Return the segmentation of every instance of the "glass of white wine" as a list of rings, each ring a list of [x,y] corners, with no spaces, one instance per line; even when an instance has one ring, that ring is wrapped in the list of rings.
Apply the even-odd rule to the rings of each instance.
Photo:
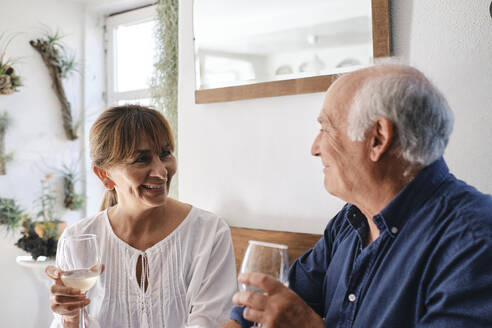
[[[96,235],[92,234],[82,234],[78,235],[64,237],[59,240],[58,253],[56,259],[57,266],[61,271],[61,279],[64,285],[74,288],[80,289],[82,293],[85,293],[95,285],[102,270],[101,258]],[[91,328],[88,322],[85,309],[81,309],[79,319],[79,328]]]
[[[278,280],[283,284],[288,287],[289,258],[288,255],[288,246],[286,245],[250,240],[243,259],[240,271],[242,273],[251,272],[255,272],[267,274]],[[242,291],[251,291],[260,293],[264,293],[262,290],[245,284],[240,284],[238,288]],[[255,326],[261,327],[261,325],[255,324]]]

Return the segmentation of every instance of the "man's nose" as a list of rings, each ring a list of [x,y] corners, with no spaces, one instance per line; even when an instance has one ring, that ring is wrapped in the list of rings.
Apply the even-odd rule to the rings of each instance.
[[[311,152],[312,156],[320,156],[319,145],[320,134],[318,132],[318,134],[315,139],[313,143],[311,148]]]

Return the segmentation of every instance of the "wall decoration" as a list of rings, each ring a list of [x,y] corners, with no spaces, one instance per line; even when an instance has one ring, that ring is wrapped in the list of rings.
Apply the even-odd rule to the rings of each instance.
[[[177,110],[178,92],[178,12],[179,4],[178,0],[159,0],[157,6],[157,12],[158,20],[156,32],[156,42],[157,60],[154,66],[154,75],[152,81],[152,96],[154,105],[164,113],[171,126],[174,135],[176,148],[175,155],[177,158],[178,132],[178,114]],[[178,182],[178,175],[176,174],[173,180],[170,192],[171,197],[178,197],[178,192],[177,188]]]
[[[4,111],[0,116],[0,175],[5,175],[6,173],[6,163],[12,159],[13,158],[13,154],[12,153],[6,154],[5,151],[5,135],[8,128],[9,127],[10,119],[7,111]]]
[[[15,35],[8,37],[6,33],[1,33],[0,36],[0,95],[9,95],[18,90],[19,87],[22,86],[20,76],[18,76],[13,66],[14,61],[6,58],[6,51],[10,43],[15,37]]]
[[[48,70],[53,82],[53,88],[61,104],[61,109],[64,129],[66,135],[69,140],[74,140],[78,138],[76,133],[77,127],[73,122],[71,105],[67,98],[63,85],[62,80],[67,77],[72,73],[78,71],[78,65],[75,60],[75,55],[71,54],[60,41],[63,37],[58,30],[56,33],[49,31],[45,33],[44,37],[30,41],[30,45],[39,52]]]
[[[72,210],[80,210],[85,202],[85,198],[84,195],[80,194],[75,191],[75,184],[78,178],[75,166],[70,167],[67,165],[63,165],[62,170],[60,170],[61,174],[63,178],[64,186],[64,204],[65,208]]]

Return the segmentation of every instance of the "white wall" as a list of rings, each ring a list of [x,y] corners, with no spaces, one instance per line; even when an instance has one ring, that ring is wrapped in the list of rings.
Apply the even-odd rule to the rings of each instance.
[[[321,233],[329,219],[340,209],[342,202],[329,195],[323,190],[320,160],[310,156],[310,147],[318,129],[316,121],[323,97],[322,93],[200,105],[194,104],[194,86],[192,18],[192,1],[180,1],[179,110],[179,141],[180,199],[218,213],[232,225],[281,230]],[[432,79],[447,97],[456,115],[455,131],[445,156],[453,173],[487,193],[492,193],[492,174],[488,164],[492,162],[492,149],[489,145],[492,135],[491,123],[492,84],[492,40],[490,36],[492,20],[488,12],[489,0],[464,1],[460,0],[393,0],[392,4],[394,52],[419,68]]]
[[[39,54],[29,45],[28,41],[42,35],[43,23],[54,30],[58,29],[67,36],[62,40],[68,48],[74,50],[80,65],[80,74],[76,74],[64,83],[68,98],[71,103],[75,119],[84,114],[83,108],[87,109],[87,116],[97,108],[101,110],[103,75],[102,27],[95,17],[86,14],[85,5],[65,1],[47,0],[2,0],[2,12],[0,22],[0,32],[20,33],[9,46],[6,56],[20,59],[15,66],[22,78],[24,86],[20,87],[20,92],[7,96],[0,96],[0,112],[7,109],[13,121],[6,137],[6,151],[14,151],[14,160],[7,165],[7,175],[0,176],[0,197],[15,198],[22,207],[34,215],[36,210],[33,202],[40,193],[40,180],[48,173],[66,163],[80,162],[80,177],[84,177],[85,164],[84,159],[84,147],[85,131],[83,127],[79,132],[80,138],[74,141],[68,141],[63,131],[59,102],[51,87],[52,83],[51,78]],[[4,237],[4,228],[0,226],[0,280],[6,282],[0,285],[0,327],[47,327],[52,318],[49,306],[47,285],[35,276],[31,270],[18,266],[15,261],[16,256],[27,254],[13,245],[20,236],[19,232]],[[57,192],[60,197],[58,208],[61,218],[71,223],[83,216],[83,211],[73,212],[64,210],[62,204],[62,179],[55,176]],[[91,40],[92,36],[86,34],[86,26],[88,32],[98,36],[96,47]],[[83,185],[77,185],[79,192],[83,190]]]

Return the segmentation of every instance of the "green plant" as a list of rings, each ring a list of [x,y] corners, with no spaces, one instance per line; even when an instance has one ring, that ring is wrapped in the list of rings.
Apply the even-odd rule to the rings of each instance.
[[[9,45],[15,37],[16,35],[9,36],[5,33],[1,33],[0,36],[0,93],[5,95],[10,94],[17,91],[18,87],[22,86],[21,79],[19,75],[17,75],[15,70],[13,66],[15,62],[6,58],[6,52]]]
[[[2,175],[6,174],[6,163],[11,160],[12,160],[13,156],[13,153],[9,153],[7,154],[6,155],[4,147],[5,148],[4,142],[5,134],[8,128],[10,121],[9,115],[8,115],[7,111],[4,111],[0,116],[0,175]]]
[[[51,180],[53,179],[53,174],[46,174],[45,179],[41,180],[41,192],[37,200],[35,200],[35,204],[39,207],[39,211],[36,214],[36,218],[42,218],[43,221],[49,221],[56,220],[55,213],[56,198],[54,190],[52,184]]]
[[[163,111],[172,128],[174,136],[177,140],[178,132],[178,113],[177,109],[178,93],[178,18],[179,0],[158,0],[157,13],[158,22],[155,34],[157,53],[157,60],[154,66],[154,72],[152,80],[152,99],[155,107]],[[178,197],[178,177],[177,173],[173,179],[173,184],[170,193],[171,197]],[[176,139],[176,143],[175,156],[178,152],[177,145],[178,143]]]
[[[58,239],[67,224],[55,218],[55,211],[54,207],[56,198],[50,181],[54,177],[48,173],[42,181],[41,194],[35,202],[40,208],[35,218],[42,218],[42,221],[34,220],[19,207],[13,199],[0,198],[0,224],[6,226],[8,232],[23,227],[22,236],[15,245],[31,254],[34,259],[40,256],[55,257],[56,253]]]
[[[28,217],[21,209],[16,203],[14,199],[0,198],[0,225],[4,225],[9,233],[10,232],[13,231],[21,226],[23,220],[27,219]]]
[[[4,111],[0,116],[0,133],[5,133],[8,127],[10,122],[10,118],[7,111]]]
[[[44,42],[51,56],[52,64],[58,68],[58,71],[62,79],[69,77],[72,73],[79,72],[79,66],[76,60],[75,53],[67,49],[61,40],[65,37],[58,28],[55,32],[49,26],[45,26],[42,38],[37,40],[39,42]]]
[[[69,167],[68,165],[63,165],[61,172],[63,178],[64,184],[64,204],[65,208],[72,210],[80,210],[85,202],[85,196],[76,192],[75,191],[75,184],[77,180],[76,166]]]

